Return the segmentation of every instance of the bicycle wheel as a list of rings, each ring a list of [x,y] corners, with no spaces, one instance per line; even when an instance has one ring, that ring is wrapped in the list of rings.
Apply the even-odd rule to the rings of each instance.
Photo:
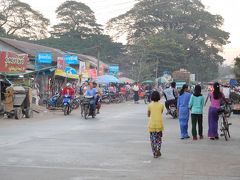
[[[221,129],[226,141],[228,141],[228,133],[227,126],[224,115],[222,118],[221,127]]]
[[[230,122],[229,124],[227,119],[225,119],[225,124],[227,125],[225,125],[227,132],[229,138],[231,138],[229,128]]]

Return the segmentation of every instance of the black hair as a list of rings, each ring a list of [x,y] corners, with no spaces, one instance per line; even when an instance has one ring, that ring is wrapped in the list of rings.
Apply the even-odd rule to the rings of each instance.
[[[176,88],[176,82],[172,82],[171,85],[172,88]]]
[[[182,87],[182,89],[180,91],[180,97],[183,93],[184,95],[185,89],[188,89],[188,85],[186,84],[185,83]]]
[[[197,97],[202,96],[201,91],[201,86],[200,85],[196,85],[194,90],[194,94],[193,95]]]
[[[151,100],[155,102],[158,102],[160,99],[160,95],[158,91],[153,91],[151,95]]]
[[[218,99],[222,98],[222,93],[220,91],[220,84],[217,82],[215,82],[213,86],[214,89],[213,94],[214,99]]]

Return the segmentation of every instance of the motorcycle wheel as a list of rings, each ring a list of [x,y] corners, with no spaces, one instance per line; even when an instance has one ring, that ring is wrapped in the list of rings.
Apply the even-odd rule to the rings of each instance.
[[[106,97],[102,99],[102,102],[106,104],[110,104],[111,101],[109,97]]]
[[[71,107],[69,106],[67,106],[67,114],[68,116],[71,112]]]
[[[72,108],[74,109],[78,109],[80,105],[75,99],[72,103]]]
[[[64,106],[63,111],[65,116],[68,115],[68,106]]]
[[[88,106],[84,106],[84,118],[87,119],[88,115]]]

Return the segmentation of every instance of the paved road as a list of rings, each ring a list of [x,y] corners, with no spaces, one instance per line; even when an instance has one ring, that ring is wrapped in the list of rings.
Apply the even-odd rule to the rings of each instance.
[[[141,180],[153,179],[170,180],[240,180],[240,116],[233,116],[231,120],[233,124],[231,128],[232,137],[230,141],[226,142],[222,137],[217,141],[211,141],[207,139],[196,141],[179,139],[179,130],[178,121],[165,116],[165,124],[164,141],[162,147],[162,157],[158,159],[153,159],[151,152],[149,140],[149,136],[146,130],[146,106],[142,103],[137,105],[130,103],[112,105],[105,106],[100,115],[96,119],[82,120],[76,110],[70,117],[64,117],[61,112],[43,114],[32,120],[0,120],[0,180],[103,180],[107,179],[112,180],[118,179]],[[207,122],[205,118],[204,123],[205,128],[204,130],[206,138]]]

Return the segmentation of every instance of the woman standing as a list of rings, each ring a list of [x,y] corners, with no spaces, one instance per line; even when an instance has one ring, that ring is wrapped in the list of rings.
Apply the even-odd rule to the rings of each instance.
[[[208,137],[212,140],[219,139],[218,132],[218,111],[220,108],[221,102],[222,100],[226,101],[223,93],[220,92],[220,86],[218,82],[215,82],[213,88],[214,89],[213,92],[210,92],[206,100],[205,104],[206,104],[209,98],[211,103],[209,108],[208,117],[208,127],[209,125],[208,133]]]
[[[164,105],[158,102],[160,100],[160,96],[159,92],[155,91],[154,91],[151,96],[151,98],[152,102],[148,105],[148,115],[149,119],[148,126],[148,130],[150,133],[150,137],[152,150],[154,158],[157,158],[161,156],[161,151],[160,153],[161,148],[162,136],[162,131],[164,130],[162,112],[163,114],[164,106]]]
[[[196,85],[194,90],[194,94],[191,97],[189,104],[189,109],[191,110],[192,128],[192,132],[193,140],[197,140],[197,132],[196,127],[198,123],[198,131],[200,139],[203,139],[203,115],[204,99],[203,95],[201,93],[201,87],[200,85]]]
[[[190,138],[188,134],[188,128],[189,114],[189,103],[191,96],[191,95],[188,91],[188,85],[186,84],[184,84],[180,92],[180,96],[178,98],[177,104],[178,112],[180,127],[181,135],[181,139],[185,139]]]

